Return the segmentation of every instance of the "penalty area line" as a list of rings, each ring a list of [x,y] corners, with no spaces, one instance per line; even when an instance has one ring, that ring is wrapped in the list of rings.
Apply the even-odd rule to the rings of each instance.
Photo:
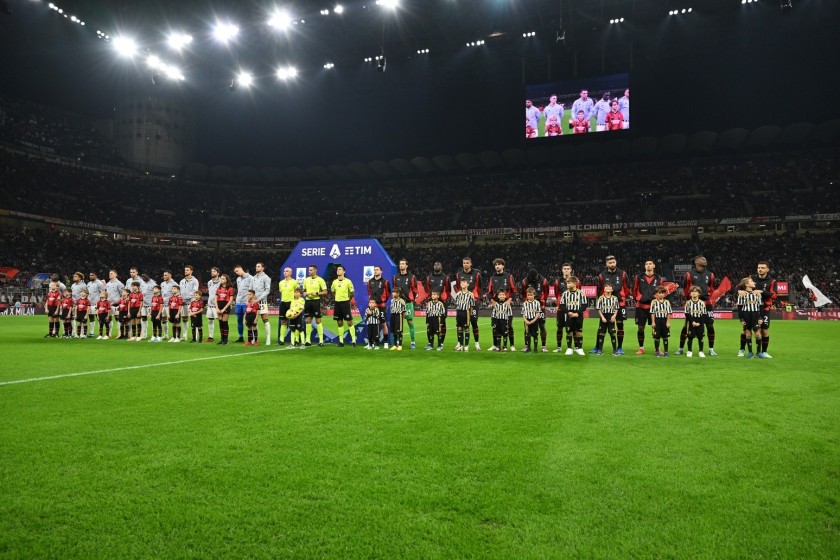
[[[138,365],[80,372],[16,380],[0,382],[0,386],[20,384],[91,375],[164,366],[174,365],[220,359],[242,357],[266,353],[276,352],[285,350],[287,348],[277,348],[275,349],[235,354],[229,354],[189,359]]]

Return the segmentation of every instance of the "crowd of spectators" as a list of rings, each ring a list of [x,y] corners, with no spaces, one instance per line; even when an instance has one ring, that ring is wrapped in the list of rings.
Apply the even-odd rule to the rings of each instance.
[[[608,255],[615,255],[619,265],[630,277],[642,273],[645,260],[652,258],[657,264],[657,271],[667,278],[681,280],[674,272],[674,266],[690,264],[695,255],[704,254],[718,280],[727,276],[735,287],[742,276],[753,273],[759,260],[770,260],[773,277],[790,282],[791,292],[790,301],[797,305],[807,305],[807,293],[801,283],[802,276],[807,274],[818,288],[836,303],[840,303],[840,281],[837,249],[840,245],[840,231],[827,233],[709,237],[689,239],[648,240],[630,239],[607,243],[574,239],[570,241],[485,243],[444,248],[400,248],[386,243],[385,247],[395,260],[406,257],[411,271],[423,280],[439,260],[445,272],[453,276],[461,267],[463,256],[470,256],[476,269],[486,276],[493,273],[492,260],[498,257],[505,259],[507,269],[519,281],[533,268],[552,281],[559,276],[562,263],[569,262],[584,285],[594,285]],[[164,270],[170,270],[179,278],[186,263],[194,266],[196,275],[203,284],[209,276],[210,267],[216,266],[230,274],[237,263],[252,269],[255,262],[267,262],[270,276],[276,276],[280,265],[288,256],[288,250],[243,250],[153,246],[124,242],[93,234],[77,235],[58,230],[36,229],[11,229],[0,227],[6,248],[0,265],[22,270],[15,280],[18,286],[35,273],[59,273],[66,282],[75,271],[94,272],[105,279],[110,268],[116,269],[124,280],[129,269],[134,266],[159,281]],[[731,304],[731,293],[722,300],[724,306]]]
[[[9,99],[0,95],[0,140],[44,151],[57,155],[84,161],[102,163],[120,163],[112,144],[104,140],[101,133],[94,129],[87,118],[74,116],[57,110],[22,101]]]
[[[840,149],[821,149],[782,158],[753,154],[696,160],[637,163],[612,168],[604,166],[530,170],[480,175],[432,177],[391,182],[285,189],[266,187],[207,185],[68,164],[0,148],[0,208],[145,231],[233,237],[306,237],[483,228],[532,227],[640,221],[710,219],[727,217],[804,215],[840,212],[840,191],[831,184],[840,160]]]

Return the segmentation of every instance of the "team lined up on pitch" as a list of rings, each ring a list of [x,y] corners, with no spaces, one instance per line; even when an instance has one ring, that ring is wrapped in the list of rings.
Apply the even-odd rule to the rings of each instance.
[[[263,263],[257,263],[253,277],[240,266],[235,266],[236,283],[216,268],[211,269],[206,308],[191,266],[186,266],[180,284],[173,281],[171,272],[165,271],[160,286],[133,267],[126,286],[111,269],[107,284],[91,272],[88,284],[78,271],[69,289],[54,278],[46,299],[50,337],[112,339],[202,343],[214,341],[215,320],[219,320],[220,346],[229,344],[229,315],[236,314],[239,337],[235,342],[250,346],[259,346],[258,318],[262,319],[266,345],[272,344],[267,297],[271,290],[271,280],[265,273]],[[301,282],[293,278],[288,267],[279,283],[281,324],[277,344],[284,345],[288,333],[292,347],[312,346],[313,331],[318,332],[318,346],[325,344],[320,301],[331,292],[334,299],[334,316],[338,328],[337,347],[343,347],[346,333],[353,348],[358,344],[354,326],[355,288],[340,264],[329,290],[314,264]],[[408,325],[411,349],[416,348],[413,318],[417,281],[403,258],[391,285],[378,266],[367,284],[368,300],[362,316],[366,332],[366,350],[389,349],[399,351],[403,349],[404,325]],[[443,274],[439,262],[427,280],[429,296],[426,305],[427,350],[444,350],[448,302],[454,305],[457,333],[456,351],[469,352],[472,333],[476,350],[480,350],[476,306],[480,275],[471,268],[471,260],[465,257],[462,270],[455,274],[455,294],[449,294],[449,277]],[[647,260],[644,273],[634,279],[639,348],[636,354],[644,354],[645,325],[651,325],[656,357],[668,357],[672,307],[667,295],[677,287],[656,274],[654,261]],[[775,293],[767,262],[760,262],[757,274],[743,279],[738,287],[738,315],[743,327],[739,356],[753,357],[752,338],[756,343],[756,357],[767,358],[769,319],[767,311]],[[686,274],[685,323],[681,333],[679,355],[687,341],[687,356],[692,358],[695,341],[699,357],[704,357],[704,339],[708,334],[709,354],[714,356],[713,275],[706,268],[706,258],[696,257],[694,269]],[[607,256],[606,268],[599,277],[599,295],[594,302],[598,323],[596,343],[590,354],[603,355],[605,339],[609,336],[613,355],[623,355],[623,324],[626,319],[625,297],[628,290],[627,273],[617,268],[615,256]],[[567,355],[583,355],[583,320],[590,303],[568,262],[563,264],[563,277],[555,282],[557,301],[557,347],[553,352],[562,352],[562,340],[565,333]],[[515,351],[514,314],[510,296],[518,291],[513,276],[505,272],[503,259],[494,260],[495,273],[489,281],[494,352]],[[525,298],[520,310],[524,325],[524,352],[547,352],[545,323],[548,282],[533,269],[520,285]],[[204,314],[208,317],[208,338],[204,340]]]

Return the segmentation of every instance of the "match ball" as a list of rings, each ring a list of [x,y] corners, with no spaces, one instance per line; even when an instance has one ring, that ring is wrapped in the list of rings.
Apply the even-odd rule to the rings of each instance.
[[[292,318],[295,314],[295,312],[293,310],[289,309],[286,313],[286,318]]]

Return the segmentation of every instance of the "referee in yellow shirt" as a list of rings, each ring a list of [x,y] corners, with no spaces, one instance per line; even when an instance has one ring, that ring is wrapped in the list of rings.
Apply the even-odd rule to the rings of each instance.
[[[278,283],[280,296],[279,313],[279,336],[278,345],[284,345],[289,323],[286,314],[290,307],[291,303],[294,298],[294,293],[300,286],[296,279],[292,278],[292,268],[286,267],[283,271],[284,278]]]
[[[323,346],[324,335],[323,326],[321,320],[321,298],[327,295],[327,289],[325,281],[317,275],[318,269],[316,265],[310,265],[308,269],[310,275],[303,281],[304,295],[305,300],[304,313],[306,316],[306,321],[307,339],[306,346],[311,346],[312,336],[312,319],[314,318],[316,323],[319,339],[319,346]]]
[[[331,291],[334,296],[334,316],[337,322],[338,338],[338,347],[344,347],[344,322],[347,321],[347,328],[350,332],[352,346],[356,347],[356,334],[352,324],[352,306],[351,301],[354,295],[354,287],[351,280],[345,277],[345,268],[341,265],[337,265],[336,270],[337,278],[332,282]]]

